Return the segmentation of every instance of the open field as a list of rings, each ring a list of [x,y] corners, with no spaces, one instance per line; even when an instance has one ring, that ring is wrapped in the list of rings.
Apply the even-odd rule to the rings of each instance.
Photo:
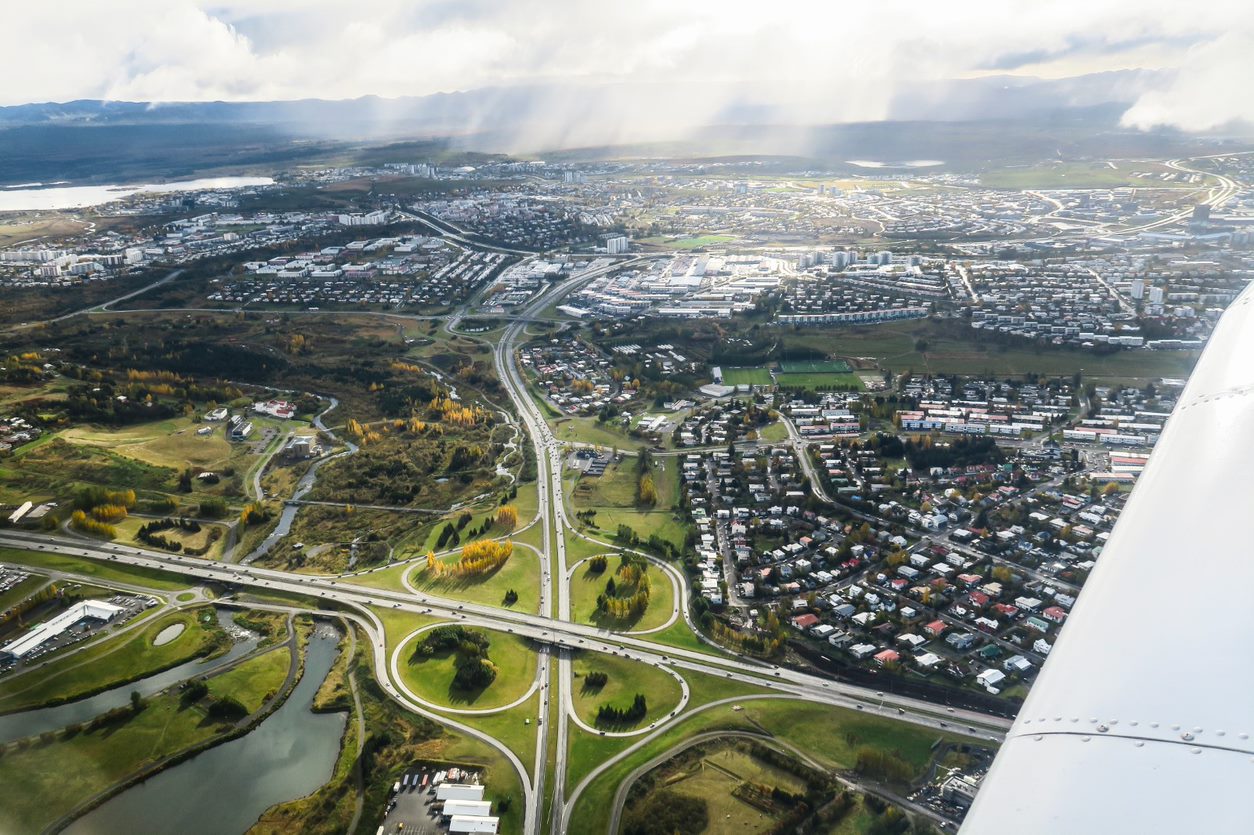
[[[783,360],[778,363],[779,367],[778,373],[787,375],[792,374],[848,374],[851,370],[850,364],[842,360]]]
[[[687,532],[683,523],[675,519],[671,509],[678,499],[678,470],[674,461],[657,458],[651,472],[657,492],[657,503],[650,508],[636,505],[637,487],[636,458],[624,457],[622,461],[610,464],[600,477],[578,475],[568,490],[570,506],[574,511],[595,510],[596,514],[589,525],[571,517],[586,530],[604,538],[613,537],[621,524],[631,527],[643,541],[655,534],[679,547],[683,545]]]
[[[177,527],[171,527],[159,532],[160,537],[180,543],[184,549],[198,550],[208,545],[208,549],[204,555],[206,559],[216,559],[220,557],[226,541],[227,525],[201,521],[201,530],[197,532],[186,531]],[[141,542],[136,535],[140,527],[155,520],[132,516],[113,524],[119,534],[118,541],[135,543],[139,547],[159,549]],[[216,530],[218,538],[210,541]]]
[[[281,684],[291,664],[291,650],[286,646],[280,646],[247,661],[209,680],[209,693],[216,697],[230,695],[252,712],[260,709],[267,699],[273,695]]]
[[[645,695],[649,707],[645,717],[632,726],[607,728],[613,730],[627,730],[645,726],[663,717],[679,703],[682,691],[677,680],[666,671],[650,665],[603,653],[580,652],[572,660],[573,681],[572,694],[575,710],[583,721],[595,727],[597,710],[600,705],[609,704],[623,708],[629,707],[637,692]],[[588,688],[583,682],[589,672],[604,672],[608,677],[606,684],[599,688]]]
[[[4,612],[25,599],[47,582],[48,578],[42,575],[34,574],[25,579],[9,590],[0,594],[0,613]]]
[[[709,246],[715,246],[728,243],[735,240],[735,236],[722,234],[706,234],[689,237],[665,237],[659,236],[639,239],[637,243],[683,250],[694,249]]]
[[[538,612],[540,577],[537,555],[528,548],[516,547],[504,565],[489,574],[470,577],[434,576],[421,561],[409,579],[416,588],[434,595],[488,605],[506,607],[504,600],[507,592],[512,589],[518,594],[518,600],[508,608],[526,612]],[[454,555],[441,560],[448,565],[456,564],[458,557]]]
[[[186,578],[177,575],[150,569],[109,564],[89,559],[79,559],[62,555],[4,548],[0,548],[0,562],[8,562],[86,576],[104,582],[111,581],[136,585],[163,591],[182,591],[191,585]]]
[[[776,375],[776,383],[782,388],[827,389],[837,387],[850,387],[856,390],[860,390],[864,387],[861,378],[851,373],[809,372],[807,373],[781,373]]]
[[[65,701],[121,684],[227,646],[229,642],[218,626],[211,607],[175,613],[160,617],[143,628],[125,635],[107,639],[89,648],[56,658],[47,664],[7,679],[0,697],[0,711],[9,712],[39,706],[53,699]],[[154,646],[154,640],[166,627],[182,623],[186,628],[173,640],[161,646]]]
[[[490,640],[487,656],[497,668],[496,679],[487,687],[480,690],[461,690],[453,687],[453,679],[456,669],[457,653],[450,651],[442,652],[425,659],[412,659],[411,654],[415,642],[422,640],[423,635],[417,636],[416,641],[405,645],[399,669],[403,680],[413,692],[433,704],[461,708],[483,709],[500,707],[514,702],[529,689],[535,677],[537,654],[524,638],[492,630],[475,630],[485,632]]]
[[[596,611],[596,598],[604,592],[608,580],[619,576],[615,573],[620,563],[618,556],[610,556],[607,570],[595,574],[586,562],[576,569],[571,579],[571,615],[575,622],[592,624],[617,631],[635,631],[651,629],[662,625],[671,617],[673,608],[672,591],[672,582],[665,572],[652,563],[648,564],[646,575],[650,583],[649,605],[639,619],[623,621],[615,619]]]
[[[744,751],[729,746],[710,752],[697,763],[691,765],[686,776],[666,783],[666,789],[705,801],[711,826],[706,831],[719,832],[754,833],[769,832],[775,825],[779,814],[771,815],[733,796],[732,792],[742,781],[803,795],[807,786],[793,775],[761,761]]]
[[[1133,172],[1151,172],[1155,174],[1171,171],[1158,162],[1122,160],[1116,163],[1118,167],[1114,168],[1104,162],[1069,162],[1053,161],[1019,167],[1006,167],[982,173],[979,178],[982,185],[992,188],[1019,190],[1023,189],[1114,188],[1124,186],[1147,188],[1187,188],[1190,184],[1163,181],[1155,177],[1134,177]]]
[[[761,367],[744,367],[740,368],[722,367],[722,374],[723,383],[730,386],[743,385],[756,385],[769,386],[773,383],[769,369]]]
[[[606,424],[599,423],[593,418],[564,416],[550,421],[551,430],[558,441],[592,444],[608,448],[626,449],[641,442],[637,439],[633,439],[623,432]]]
[[[108,449],[154,466],[177,468],[192,467],[207,470],[219,469],[247,444],[233,444],[225,438],[223,424],[202,424],[187,418],[175,418],[168,420],[116,429],[107,429],[85,425],[73,427],[60,433],[61,438],[72,443]],[[195,430],[208,426],[214,431],[207,435],[198,435]]]
[[[1162,377],[1187,377],[1196,359],[1196,353],[1184,351],[1120,351],[1102,355],[1080,350],[1011,345],[977,341],[972,330],[960,324],[917,320],[912,322],[850,328],[816,329],[787,334],[789,346],[805,346],[846,357],[867,358],[895,372],[905,371],[996,376],[1018,376],[1029,373],[1068,377],[1081,368],[1086,379],[1128,381]],[[915,344],[920,338],[928,342],[925,352],[915,351]]]
[[[747,699],[740,703],[716,706],[697,713],[690,712],[669,730],[599,776],[580,797],[571,820],[571,832],[602,832],[606,830],[616,787],[634,768],[669,749],[682,740],[702,732],[729,729],[760,733],[764,730],[794,745],[817,760],[835,769],[850,769],[855,765],[857,747],[868,745],[895,753],[921,773],[929,760],[932,745],[940,735],[918,727],[839,708],[787,699]]]

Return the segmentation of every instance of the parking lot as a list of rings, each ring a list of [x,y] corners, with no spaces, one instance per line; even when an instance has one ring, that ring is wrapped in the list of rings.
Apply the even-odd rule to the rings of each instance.
[[[447,832],[447,826],[440,812],[442,803],[436,800],[436,779],[456,773],[456,779],[478,782],[481,775],[460,769],[442,770],[427,766],[410,768],[396,784],[402,787],[391,795],[380,831],[386,835],[394,835],[398,833],[428,835]],[[407,775],[409,785],[405,786]]]
[[[106,602],[121,607],[122,611],[118,612],[111,621],[103,621],[92,618],[83,619],[66,630],[44,642],[18,662],[7,658],[0,662],[0,674],[39,663],[48,654],[92,638],[112,628],[121,628],[146,609],[159,604],[157,599],[125,594],[116,594],[108,598]],[[58,607],[48,611],[39,622],[54,618],[63,609]],[[69,583],[63,587],[66,592],[73,592],[80,585],[76,583]]]

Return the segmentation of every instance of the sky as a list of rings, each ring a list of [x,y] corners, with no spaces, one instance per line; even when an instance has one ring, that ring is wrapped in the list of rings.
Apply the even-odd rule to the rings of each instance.
[[[1005,75],[1058,79],[1117,70],[1152,70],[1154,82],[1136,90],[1122,121],[1132,127],[1174,126],[1190,130],[1211,130],[1239,120],[1254,123],[1254,0],[877,0],[865,4],[826,0],[634,0],[628,4],[591,0],[54,0],[7,7],[0,35],[0,104],[89,99],[144,101],[339,99],[370,95],[396,97],[514,85],[639,86],[705,93],[655,103],[658,118],[711,118],[745,89],[787,90],[779,117],[818,121],[861,121],[887,118],[895,96],[922,83]]]

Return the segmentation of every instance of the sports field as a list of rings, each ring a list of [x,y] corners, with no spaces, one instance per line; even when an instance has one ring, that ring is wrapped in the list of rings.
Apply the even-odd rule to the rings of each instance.
[[[726,368],[721,368],[723,384],[728,386],[745,385],[757,385],[768,386],[772,384],[771,374],[768,369],[760,367]]]
[[[795,373],[780,373],[776,375],[776,382],[782,388],[826,389],[836,387],[852,387],[858,391],[864,388],[863,382],[858,375],[851,373],[829,372],[799,372]]]
[[[804,361],[793,361],[781,360],[778,364],[780,374],[848,374],[851,370],[849,364],[842,360]]]

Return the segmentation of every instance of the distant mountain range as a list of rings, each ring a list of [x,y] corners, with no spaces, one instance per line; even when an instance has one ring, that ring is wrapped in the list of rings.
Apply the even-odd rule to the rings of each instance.
[[[88,126],[131,124],[204,124],[270,126],[295,135],[342,139],[384,138],[416,134],[463,136],[484,133],[533,132],[549,123],[554,139],[565,133],[595,137],[598,125],[644,122],[635,139],[667,140],[684,138],[668,129],[672,126],[684,130],[705,125],[743,125],[864,122],[867,118],[843,119],[840,97],[821,99],[812,91],[781,88],[771,84],[732,88],[696,83],[680,85],[524,85],[390,99],[371,96],[333,101],[314,99],[266,102],[185,102],[155,103],[85,100],[0,107],[0,127],[41,125]],[[1127,106],[1161,74],[1127,71],[1056,80],[1003,76],[910,85],[886,95],[882,120],[951,121],[1022,119],[1079,108],[1107,107],[1114,111]],[[572,130],[571,123],[585,123],[587,130]],[[700,119],[682,118],[687,111]]]
[[[702,158],[769,155],[838,170],[850,160],[941,160],[953,170],[1062,157],[1175,155],[1210,141],[1173,132],[1144,133],[1119,127],[1119,117],[1147,87],[1164,82],[1161,74],[1128,71],[1052,80],[1004,76],[912,85],[875,99],[870,111],[855,89],[838,96],[768,84],[727,88],[708,85],[529,85],[390,99],[146,103],[87,100],[0,107],[0,184],[38,181],[113,182],[155,177],[180,178],[208,171],[275,171],[301,163],[432,159],[462,152],[512,153],[567,160],[634,156]]]

